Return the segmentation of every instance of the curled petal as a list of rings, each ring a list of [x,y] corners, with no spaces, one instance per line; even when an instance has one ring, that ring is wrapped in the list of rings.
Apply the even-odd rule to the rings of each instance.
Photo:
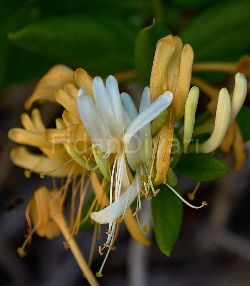
[[[70,82],[74,83],[73,76],[73,70],[63,65],[57,65],[53,67],[52,67],[39,82],[36,87],[32,95],[25,103],[25,107],[26,109],[30,109],[35,101],[41,101],[43,102],[47,100],[56,103],[55,97],[54,96],[54,92],[55,90],[63,87],[66,83]]]
[[[44,237],[51,239],[58,235],[60,231],[57,225],[53,220],[54,219],[50,216],[49,209],[49,205],[52,200],[56,203],[58,207],[60,206],[61,196],[59,192],[55,190],[51,192],[44,186],[43,186],[36,190],[33,196],[28,204],[26,211],[26,217],[31,230],[31,225],[36,226],[36,231],[39,236]]]
[[[132,203],[138,195],[139,190],[141,189],[138,190],[138,183],[141,185],[140,181],[139,176],[137,173],[136,175],[131,186],[119,197],[112,203],[109,206],[98,212],[92,212],[90,215],[91,219],[101,224],[110,223],[114,221],[125,212],[125,211]]]
[[[235,77],[235,85],[232,99],[231,110],[231,114],[230,123],[234,120],[242,106],[245,100],[247,92],[247,81],[243,73],[237,73]]]
[[[126,128],[124,138],[123,136],[124,145],[127,145],[132,136],[139,130],[154,119],[156,117],[171,104],[173,97],[172,93],[168,91],[167,91],[156,99],[153,103],[136,117]]]
[[[45,157],[41,155],[37,155],[33,154],[23,147],[16,147],[11,150],[11,151],[10,155],[11,159],[15,165],[39,174],[42,170],[45,173],[49,171],[57,169],[56,171],[49,174],[50,176],[55,177],[67,177],[74,164],[73,162],[70,162],[62,167],[61,168],[62,163],[56,163],[55,161]],[[80,173],[81,169],[75,171]],[[69,156],[66,157],[70,158]]]
[[[216,113],[215,123],[213,132],[209,139],[203,143],[199,146],[199,150],[204,153],[209,153],[213,151],[219,147],[222,141],[223,140],[229,125],[231,113],[230,97],[226,88],[224,88],[220,90],[218,102]]]
[[[84,90],[87,94],[91,96],[94,101],[94,94],[92,86],[92,82],[93,80],[91,76],[83,69],[82,68],[78,68],[74,73],[74,78],[78,86]]]

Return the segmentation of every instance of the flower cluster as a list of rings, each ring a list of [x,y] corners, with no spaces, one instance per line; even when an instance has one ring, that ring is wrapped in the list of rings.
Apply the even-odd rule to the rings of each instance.
[[[99,285],[90,270],[73,237],[79,231],[79,227],[89,218],[99,224],[108,224],[107,240],[99,249],[101,255],[107,249],[105,258],[97,276],[101,276],[103,267],[109,253],[114,247],[119,228],[118,224],[124,221],[129,232],[136,241],[144,245],[150,245],[149,241],[144,235],[138,216],[142,203],[142,196],[149,200],[160,191],[159,184],[165,184],[183,201],[195,208],[203,207],[206,203],[196,207],[187,202],[175,191],[176,179],[172,168],[184,152],[195,152],[210,153],[221,147],[222,151],[228,152],[233,142],[228,134],[234,132],[240,139],[240,135],[235,118],[244,102],[247,91],[247,82],[243,73],[237,73],[232,98],[226,88],[207,92],[211,99],[208,109],[212,116],[209,121],[194,128],[195,116],[199,94],[199,87],[206,92],[205,83],[199,79],[192,77],[193,51],[190,45],[183,45],[181,39],[170,35],[161,39],[157,43],[150,81],[150,86],[143,89],[138,111],[129,93],[120,92],[116,78],[110,75],[105,82],[99,77],[91,78],[85,70],[79,68],[75,71],[60,65],[53,67],[40,81],[33,94],[24,105],[29,110],[36,100],[40,103],[48,101],[61,105],[64,109],[61,118],[56,118],[56,128],[46,129],[38,109],[33,109],[30,116],[25,113],[20,117],[24,128],[15,128],[9,131],[9,138],[18,143],[38,148],[41,153],[33,153],[26,147],[15,147],[11,152],[11,160],[17,165],[25,169],[25,176],[30,177],[32,172],[44,177],[61,178],[60,182],[54,181],[55,188],[49,191],[45,185],[38,189],[28,204],[26,214],[29,227],[29,235],[23,247],[18,249],[21,255],[25,254],[25,247],[34,232],[50,239],[62,232],[80,267],[91,285]],[[64,202],[71,191],[71,214],[69,227],[64,217]],[[92,187],[94,198],[91,202],[86,217],[82,217],[82,211],[85,202],[91,198],[88,192],[88,186]],[[205,133],[212,133],[204,143],[192,144],[192,137]],[[174,148],[174,140],[178,141],[178,150],[174,156],[170,155]],[[241,166],[243,161],[237,156],[237,169]],[[176,122],[184,126],[175,132]],[[136,201],[135,212],[130,206]],[[190,89],[190,83],[197,85]]]

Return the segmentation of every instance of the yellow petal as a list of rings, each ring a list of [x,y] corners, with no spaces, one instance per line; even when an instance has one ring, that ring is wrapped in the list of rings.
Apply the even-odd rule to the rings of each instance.
[[[24,112],[21,116],[21,120],[22,124],[25,129],[34,133],[37,133],[37,130],[29,115],[25,113]]]
[[[56,65],[49,70],[39,82],[36,87],[32,95],[25,103],[25,107],[26,109],[30,109],[35,101],[39,101],[43,102],[46,101],[50,101],[56,103],[56,101],[54,97],[54,91],[59,88],[61,88],[68,82],[74,82],[73,77],[73,70],[63,65]]]
[[[75,165],[74,161],[67,164],[62,167],[62,164],[59,164],[41,155],[37,155],[33,154],[23,147],[16,147],[11,150],[10,157],[14,164],[25,169],[30,170],[35,173],[41,174],[39,173],[42,171],[45,173],[49,171],[57,169],[57,170],[49,174],[49,176],[56,177],[67,177],[71,169]],[[75,172],[80,173],[80,169]]]
[[[180,67],[179,74],[178,83],[171,106],[173,106],[174,112],[174,119],[176,120],[180,120],[184,113],[185,105],[189,90],[192,72],[192,67],[194,55],[193,51],[190,45],[186,44],[183,49],[181,56]]]
[[[69,94],[65,91],[61,89],[59,89],[55,91],[55,98],[57,102],[61,104],[64,108],[74,115],[74,116],[79,117],[77,108],[75,99]]]
[[[182,50],[182,42],[180,38],[178,37],[173,37],[175,49],[166,67],[167,71],[167,82],[165,78],[162,79],[162,85],[164,90],[168,90],[172,92],[174,96],[173,101],[171,105],[172,106],[175,100],[176,94],[176,89],[178,84],[180,69],[180,65]]]
[[[244,148],[244,144],[242,136],[237,123],[236,122],[237,127],[236,128],[234,141],[233,145],[233,149],[235,158],[235,171],[238,171],[243,165],[245,161],[246,156]]]
[[[63,86],[63,90],[64,90],[72,96],[75,100],[77,99],[78,89],[76,85],[71,83],[68,83]]]
[[[9,131],[8,136],[11,140],[18,143],[27,145],[35,147],[47,147],[47,148],[51,145],[47,142],[46,142],[40,134],[32,133],[34,132],[29,131],[19,128],[14,128]]]
[[[158,148],[157,152],[156,167],[156,177],[154,181],[154,185],[158,185],[165,181],[169,166],[170,162],[170,156],[172,144],[174,128],[174,120],[172,112],[170,111],[166,121],[160,131],[160,136]]]
[[[34,197],[31,198],[26,210],[26,216],[30,230],[32,226],[36,226],[36,232],[39,236],[44,237],[51,239],[58,235],[60,231],[59,228],[50,215],[49,210],[49,205],[52,200],[55,205],[55,202],[59,208],[62,195],[56,191],[50,192],[44,185],[34,192]]]
[[[45,130],[45,127],[41,118],[40,111],[37,109],[33,109],[32,112],[31,117],[32,115],[32,120],[36,129],[39,132],[37,133],[43,134]]]
[[[168,72],[167,68],[171,57],[175,50],[174,39],[172,35],[169,35],[159,40],[157,43],[154,59],[151,73],[150,82],[150,90],[151,100],[152,102],[156,100],[163,92],[167,90],[168,83],[167,82],[168,77],[167,76],[167,72]]]
[[[92,78],[84,69],[78,68],[74,73],[74,77],[75,81],[80,88],[84,89],[87,94],[92,96],[93,100],[94,98],[94,93],[92,87],[92,83],[93,79]]]
[[[37,217],[36,216],[37,220],[32,223],[37,226],[37,227],[36,231],[38,235],[43,237],[45,234],[46,229],[49,218],[49,199],[46,193],[48,191],[46,187],[42,187],[35,191],[34,195],[36,207]],[[32,217],[32,212],[31,214],[31,219]]]
[[[77,117],[68,111],[66,110],[64,110],[62,114],[62,117],[66,125],[66,126],[75,125],[81,123],[81,122],[80,118]]]

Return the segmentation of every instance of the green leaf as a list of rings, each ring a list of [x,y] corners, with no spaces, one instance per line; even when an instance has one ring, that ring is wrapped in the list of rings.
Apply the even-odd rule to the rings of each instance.
[[[183,176],[191,180],[204,182],[208,182],[216,180],[222,178],[228,171],[228,167],[223,163],[217,159],[208,154],[198,153],[191,153],[183,157],[178,163],[176,167],[176,171]]]
[[[188,10],[199,9],[207,5],[209,5],[217,2],[219,0],[201,0],[203,1],[192,0],[186,1],[188,0],[171,0],[171,2],[175,4],[175,5]]]
[[[105,16],[101,16],[90,18],[83,14],[71,15],[49,18],[32,23],[28,25],[16,33],[9,34],[9,39],[14,43],[28,50],[57,59],[58,61],[67,62],[73,65],[82,67],[86,69],[91,73],[102,75],[107,75],[122,69],[129,69],[133,67],[134,63],[133,59],[134,49],[134,44],[136,33],[134,28],[120,18],[112,18]]]
[[[137,36],[135,46],[135,65],[138,75],[139,80],[142,86],[148,86],[150,81],[150,77],[154,56],[156,44],[159,39],[171,33],[169,29],[158,21],[155,18],[152,25],[141,30],[140,31]]]
[[[250,140],[250,130],[249,126],[250,114],[250,107],[248,106],[242,106],[242,107],[237,116],[237,120],[243,139],[244,143],[245,142],[249,140]]]
[[[165,185],[161,185],[160,188],[161,190],[157,196],[152,199],[152,205],[153,224],[156,241],[159,248],[165,255],[169,256],[178,238],[182,223],[183,205],[181,200]],[[179,192],[177,188],[175,189]]]
[[[227,1],[214,5],[209,9],[195,17],[181,32],[181,37],[183,41],[188,43],[193,47],[195,56],[195,61],[222,61],[237,60],[242,55],[249,52],[250,48],[250,2],[247,0],[239,0],[237,1]]]
[[[102,13],[109,14],[113,16],[119,14],[123,16],[132,13],[138,9],[141,8],[144,1],[140,0],[135,1],[133,0],[120,1],[114,0],[107,0],[103,1],[97,0],[86,1],[72,0],[71,1],[65,0],[60,0],[60,5],[57,1],[45,0],[36,0],[36,2],[42,9],[50,11],[57,14],[64,14],[77,13],[81,11],[87,15],[98,14]]]
[[[13,45],[7,38],[7,32],[14,32],[36,20],[42,16],[41,12],[35,4],[30,2],[24,3],[26,1],[17,1],[11,0],[11,2],[6,2],[7,5],[2,5],[0,15],[3,17],[0,17],[0,43],[1,41],[0,50],[0,93],[8,86],[14,83],[20,83],[32,79],[37,78],[44,74],[50,67],[56,63],[55,60],[23,50]]]

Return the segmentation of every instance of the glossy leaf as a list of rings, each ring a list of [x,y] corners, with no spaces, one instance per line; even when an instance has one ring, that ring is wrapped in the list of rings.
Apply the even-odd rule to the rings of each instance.
[[[249,52],[250,44],[250,2],[247,0],[240,0],[238,1],[227,1],[218,3],[210,8],[199,14],[182,30],[181,35],[182,40],[188,43],[193,47],[195,55],[195,61],[222,61],[237,60],[243,54]]]
[[[169,256],[178,238],[182,223],[183,205],[181,200],[165,185],[160,185],[160,191],[158,195],[152,199],[152,206],[153,224],[156,241],[159,248],[165,255]]]
[[[101,16],[90,18],[82,14],[72,15],[49,18],[30,24],[16,33],[9,34],[9,39],[14,43],[28,50],[44,55],[52,57],[63,62],[67,62],[76,66],[80,66],[93,73],[101,75],[105,75],[113,73],[121,69],[128,69],[133,67],[133,56],[134,42],[136,33],[135,29],[119,18]]]
[[[155,18],[152,25],[141,30],[138,34],[136,39],[135,50],[135,65],[138,75],[139,80],[143,87],[149,85],[151,70],[153,62],[156,44],[159,39],[171,33],[169,29],[158,21]]]
[[[176,167],[176,171],[183,176],[191,180],[204,182],[208,182],[216,180],[222,178],[228,171],[228,167],[223,163],[217,159],[208,154],[198,153],[191,153],[183,157],[178,163]]]

